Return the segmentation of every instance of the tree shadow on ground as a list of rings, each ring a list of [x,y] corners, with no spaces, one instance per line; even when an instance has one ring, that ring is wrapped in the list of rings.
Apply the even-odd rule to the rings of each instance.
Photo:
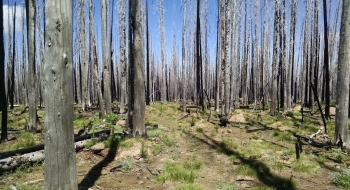
[[[119,144],[119,139],[117,138],[112,138],[111,141],[111,147],[106,157],[93,167],[90,170],[85,176],[78,186],[79,188],[77,189],[83,190],[91,188],[99,178],[102,174],[102,171],[104,167],[105,167],[112,162],[117,154],[118,148],[117,148]]]
[[[257,175],[258,180],[268,186],[273,187],[278,190],[297,190],[296,185],[293,181],[292,179],[289,179],[278,176],[271,173],[269,167],[265,164],[264,163],[257,160],[246,158],[241,155],[237,151],[227,148],[227,146],[223,143],[215,140],[205,134],[203,134],[204,138],[200,138],[193,135],[191,133],[185,132],[187,135],[198,140],[214,149],[218,149],[222,152],[228,156],[234,155],[238,159],[242,162],[240,163],[246,164],[250,166],[250,168],[254,169]]]

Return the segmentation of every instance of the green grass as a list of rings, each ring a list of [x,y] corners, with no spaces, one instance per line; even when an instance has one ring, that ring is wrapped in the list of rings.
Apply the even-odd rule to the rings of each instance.
[[[310,155],[301,154],[299,160],[296,160],[292,162],[292,166],[293,170],[298,172],[312,174],[316,174],[320,167],[316,160],[316,156],[310,154]]]
[[[175,139],[170,137],[166,135],[164,135],[161,137],[161,141],[166,145],[170,147],[173,146],[177,145],[176,144],[176,143]]]
[[[204,132],[203,128],[197,128],[194,130],[198,133],[203,133]]]
[[[148,138],[152,138],[159,137],[161,133],[161,130],[159,129],[149,129],[146,131],[147,135]]]
[[[350,172],[348,170],[344,170],[340,172],[335,172],[330,175],[329,177],[330,181],[338,187],[340,187],[346,189],[350,189]]]
[[[149,157],[147,149],[145,146],[145,142],[140,142],[142,143],[141,146],[140,154],[142,158],[148,158]]]
[[[233,184],[226,182],[218,182],[217,186],[217,190],[235,190],[237,189]]]
[[[131,170],[134,164],[135,164],[135,160],[132,158],[130,159],[124,160],[122,163],[122,168],[125,170]]]
[[[15,186],[17,190],[42,190],[43,188],[43,186],[38,184],[16,184]],[[10,187],[6,187],[2,190],[13,190]]]
[[[254,168],[251,168],[251,166],[244,164],[238,166],[236,166],[238,167],[234,170],[237,175],[250,176],[252,177],[253,176],[255,177],[257,174]]]
[[[106,114],[105,117],[105,121],[111,124],[115,125],[119,120],[119,119],[118,115],[117,115],[113,113],[108,113],[110,114]]]
[[[75,120],[74,121],[74,126],[76,126],[82,129],[84,129],[84,128],[89,126],[92,125],[92,121],[88,119],[77,119]]]
[[[191,127],[195,126],[196,122],[196,119],[192,118],[189,122]]]
[[[24,148],[28,147],[33,146],[35,145],[35,141],[34,136],[33,134],[26,132],[24,132],[19,135],[18,134],[17,141],[13,146],[12,144],[11,149],[15,150],[17,149]]]
[[[161,183],[164,183],[169,180],[170,181],[178,181],[182,182],[193,183],[195,179],[197,176],[196,170],[200,169],[202,165],[203,164],[197,161],[192,161],[194,162],[186,162],[182,164],[166,162],[164,165],[164,172],[157,176],[156,180]]]
[[[135,142],[135,139],[124,139],[126,140],[121,140],[119,143],[119,145],[120,147],[129,148],[133,147]]]
[[[276,138],[276,140],[281,141],[289,141],[290,139],[291,134],[289,132],[277,130],[278,129],[273,129],[271,133],[274,138]]]
[[[194,183],[188,183],[190,184],[186,184],[179,186],[181,187],[176,188],[176,190],[203,190],[203,187],[201,185]]]
[[[88,141],[87,141],[85,145],[86,148],[89,148],[95,145],[98,141],[96,139],[92,139]]]
[[[184,162],[183,165],[184,168],[190,170],[197,170],[201,169],[201,168],[203,164],[202,162],[195,160],[191,162]]]
[[[121,138],[119,137],[108,136],[110,137],[106,138],[108,139],[103,142],[105,147],[108,148],[118,148],[119,145],[121,141]]]
[[[237,149],[238,146],[237,143],[232,140],[234,139],[227,138],[223,138],[223,139],[219,146],[220,146],[219,150],[220,152],[224,152],[228,150],[232,150]]]
[[[156,155],[160,153],[163,149],[164,148],[160,145],[155,145],[153,146],[151,151],[153,155]]]

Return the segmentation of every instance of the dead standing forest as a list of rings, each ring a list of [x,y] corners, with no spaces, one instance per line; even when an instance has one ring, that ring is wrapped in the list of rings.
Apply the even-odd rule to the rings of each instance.
[[[178,42],[174,26],[172,39],[165,39],[164,8],[163,0],[152,1],[159,17],[159,29],[149,29],[149,2],[138,0],[100,0],[100,22],[95,22],[96,1],[75,0],[45,1],[26,0],[6,13],[10,22],[1,22],[3,29],[6,23],[9,31],[0,30],[0,53],[1,151],[0,155],[1,187],[13,189],[39,189],[43,186],[47,189],[122,188],[171,189],[296,189],[333,187],[350,188],[348,147],[350,143],[348,134],[350,70],[349,49],[350,35],[350,1],[304,0],[249,0],[245,1],[215,0],[181,1],[181,41]],[[212,11],[217,12],[216,23],[209,23],[209,16]],[[150,177],[133,179],[129,176],[146,173]],[[20,23],[14,18],[18,10],[24,19]],[[216,43],[215,48],[209,46],[208,40],[214,36]],[[212,175],[209,181],[203,178],[209,167]],[[29,171],[40,180],[31,179],[24,173]],[[159,42],[152,39],[151,32],[159,35]],[[19,25],[23,31],[21,35],[15,33]],[[209,26],[216,28],[216,33],[211,35]],[[115,184],[111,175],[120,180],[120,184]],[[171,52],[167,51],[168,41],[172,43]],[[215,161],[201,154],[214,155]],[[3,21],[4,15],[4,5],[0,15]],[[165,154],[169,156],[170,161],[164,161]],[[45,154],[45,166],[41,165]]]

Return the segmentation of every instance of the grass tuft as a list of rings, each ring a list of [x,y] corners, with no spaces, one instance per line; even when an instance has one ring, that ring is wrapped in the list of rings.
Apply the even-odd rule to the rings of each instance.
[[[170,147],[173,146],[177,145],[176,144],[176,143],[175,139],[170,137],[166,135],[164,135],[161,137],[161,141],[166,145]]]
[[[217,190],[235,190],[237,189],[233,184],[226,182],[218,182],[217,186]]]
[[[24,132],[19,135],[18,134],[17,140],[18,142],[13,145],[12,145],[11,149],[15,150],[17,149],[24,148],[28,147],[33,146],[35,145],[35,141],[34,136],[33,134],[26,132]]]
[[[203,189],[199,184],[193,183],[188,183],[190,184],[186,184],[181,186],[175,189],[178,190],[203,190]]]
[[[189,183],[193,183],[197,175],[195,171],[200,169],[202,165],[203,164],[197,161],[193,161],[195,162],[186,162],[182,165],[175,163],[166,162],[164,166],[165,170],[163,173],[157,176],[156,180],[161,183],[165,183],[167,180],[174,181],[180,181]]]
[[[330,175],[329,177],[330,181],[338,187],[341,187],[345,189],[349,189],[350,187],[350,172],[348,170],[344,170],[340,172],[335,172]]]
[[[150,138],[159,137],[161,133],[161,130],[159,129],[148,129],[146,133],[147,133],[147,137]]]
[[[124,160],[122,163],[122,168],[125,170],[131,170],[134,164],[135,164],[135,160],[131,158],[130,159]]]
[[[235,173],[239,175],[250,176],[256,176],[257,174],[254,168],[250,167],[249,165],[244,164],[242,165],[237,166],[236,170],[235,168]]]

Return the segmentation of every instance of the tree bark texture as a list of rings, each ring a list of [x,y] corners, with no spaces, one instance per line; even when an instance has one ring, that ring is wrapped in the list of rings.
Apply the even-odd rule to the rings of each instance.
[[[48,190],[65,189],[77,189],[76,157],[74,145],[73,116],[74,118],[73,105],[73,80],[72,76],[73,72],[72,66],[73,54],[72,40],[73,36],[73,27],[72,0],[53,0],[45,2],[45,58],[46,62],[44,67],[45,79],[45,113],[45,153],[46,157],[44,171],[45,175],[44,188]]]
[[[101,31],[102,35],[102,50],[103,70],[103,76],[102,74],[103,80],[103,95],[105,104],[106,112],[107,114],[112,112],[111,105],[111,88],[110,67],[110,63],[109,58],[110,54],[107,41],[107,24],[106,26],[107,21],[107,17],[106,15],[109,11],[106,7],[106,0],[101,0],[101,13],[102,19],[101,21],[102,27]]]
[[[86,36],[85,17],[86,19],[85,10],[85,0],[81,0],[80,3],[80,35],[81,61],[82,65],[81,70],[81,96],[81,108],[84,112],[86,110],[86,106],[88,103],[88,96],[87,94],[89,93],[88,88],[88,77],[87,79],[88,69],[89,65],[86,52]]]
[[[185,112],[186,110],[186,95],[187,87],[186,80],[185,63],[186,59],[185,58],[185,42],[186,24],[186,0],[184,0],[183,3],[183,18],[182,35],[182,89],[182,111]]]
[[[270,113],[271,115],[275,115],[276,114],[277,94],[277,81],[278,69],[277,65],[278,59],[278,33],[279,17],[279,0],[274,0],[275,4],[274,29],[273,49],[273,54],[272,71],[272,75],[273,79],[272,84],[271,98]]]
[[[37,118],[37,114],[36,110],[37,106],[36,84],[36,80],[35,61],[36,63],[35,54],[36,49],[35,42],[36,41],[35,34],[35,27],[36,7],[35,0],[26,0],[27,27],[28,59],[28,94],[28,101],[29,111],[28,124],[26,130],[34,133],[36,130],[37,122],[36,124]]]
[[[129,2],[131,6],[131,11],[129,12],[131,20],[131,27],[130,27],[132,34],[132,41],[131,46],[132,44],[131,50],[134,57],[130,63],[132,69],[130,70],[133,74],[132,75],[132,83],[128,84],[133,86],[133,91],[129,92],[133,95],[134,100],[133,103],[133,108],[132,112],[133,112],[132,118],[133,124],[133,136],[146,136],[145,121],[145,93],[144,62],[144,55],[142,29],[142,21],[141,4],[142,4],[141,0],[130,0]]]
[[[350,24],[349,26],[350,20],[350,0],[343,0],[343,7],[341,20],[340,37],[338,61],[337,76],[337,90],[336,103],[337,105],[336,114],[335,140],[335,144],[340,140],[338,136],[341,136],[343,142],[348,146],[350,145],[348,134],[348,115],[347,110],[348,112],[349,98],[349,91],[350,57]]]
[[[161,102],[164,103],[167,101],[166,96],[166,78],[165,59],[165,36],[164,17],[164,13],[163,0],[159,0],[160,3],[159,8],[160,27],[161,43],[161,66],[162,64],[161,71],[161,87],[160,85],[161,91]]]
[[[4,42],[3,38],[0,38],[0,90],[0,99],[2,115],[1,124],[1,132],[2,130],[1,137],[1,142],[6,142],[7,140],[7,101],[5,87],[5,57]],[[0,36],[3,36],[3,29],[4,27],[2,23],[0,26]],[[0,19],[2,22],[3,18],[3,10],[1,7],[0,12]],[[3,5],[3,1],[1,0],[0,1],[0,5]]]

